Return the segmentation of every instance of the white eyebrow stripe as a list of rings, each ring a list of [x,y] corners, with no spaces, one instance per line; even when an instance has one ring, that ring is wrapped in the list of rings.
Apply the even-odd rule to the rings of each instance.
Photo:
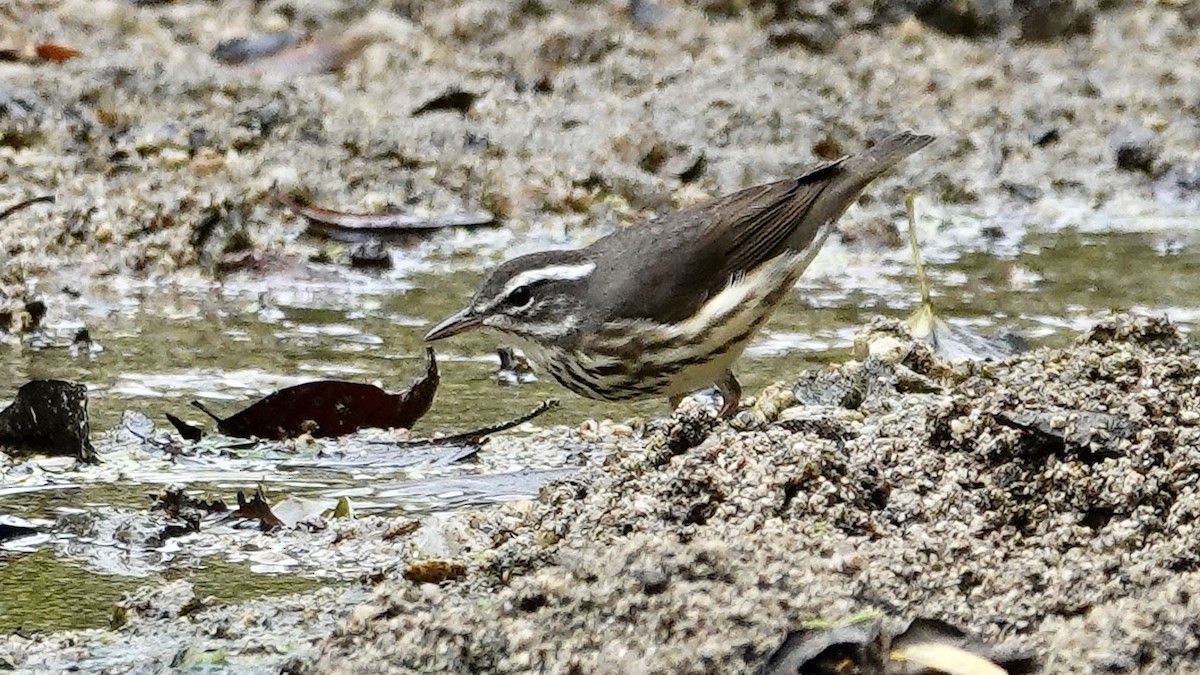
[[[582,279],[590,275],[596,269],[596,264],[592,262],[572,265],[555,265],[538,269],[528,270],[517,275],[506,284],[501,293],[495,297],[500,298],[507,297],[511,292],[520,287],[544,280],[571,281]]]

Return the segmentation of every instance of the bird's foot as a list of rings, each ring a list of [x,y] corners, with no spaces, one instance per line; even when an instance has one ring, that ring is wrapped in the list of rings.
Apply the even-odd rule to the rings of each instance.
[[[722,405],[718,413],[719,419],[729,419],[735,414],[739,406],[742,390],[740,385],[730,370],[726,370],[721,379],[713,384],[722,398]],[[685,395],[674,395],[669,397],[669,403],[673,412],[678,410],[679,406],[686,397]]]
[[[740,385],[731,371],[727,369],[720,380],[716,381],[716,386],[723,400],[723,404],[718,415],[722,419],[728,419],[732,417],[737,410],[739,405],[742,392]]]

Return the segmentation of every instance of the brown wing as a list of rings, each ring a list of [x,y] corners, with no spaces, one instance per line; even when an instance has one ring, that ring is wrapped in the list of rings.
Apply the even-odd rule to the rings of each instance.
[[[720,291],[727,279],[750,270],[794,246],[801,248],[811,243],[823,223],[807,217],[817,198],[839,171],[833,163],[797,179],[792,179],[750,188],[652,222],[621,230],[593,245],[599,265],[593,277],[591,306],[608,310],[600,313],[608,318],[652,318],[673,322],[689,317],[711,296]],[[661,255],[651,255],[641,247],[662,251]]]
[[[708,298],[720,291],[731,277],[748,271],[788,250],[800,252],[811,246],[824,224],[836,220],[867,185],[899,161],[933,141],[930,136],[899,131],[864,152],[818,168],[798,178],[746,189],[655,222],[619,231],[593,244],[597,268],[592,277],[590,302],[596,319],[646,318],[674,322],[691,316]]]

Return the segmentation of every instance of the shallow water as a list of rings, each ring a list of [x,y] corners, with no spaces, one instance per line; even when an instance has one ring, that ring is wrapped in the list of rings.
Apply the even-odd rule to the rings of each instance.
[[[195,398],[229,414],[272,390],[312,379],[332,378],[376,382],[392,392],[404,388],[423,370],[421,337],[429,324],[456,310],[477,284],[488,257],[451,252],[465,249],[461,238],[447,247],[395,253],[398,269],[377,277],[329,268],[308,279],[245,281],[164,288],[130,287],[71,302],[64,316],[48,317],[47,335],[62,341],[84,324],[103,350],[86,355],[59,348],[0,347],[0,403],[27,379],[52,377],[88,383],[93,433],[105,453],[103,431],[117,425],[126,409],[144,413],[164,431],[166,411],[212,428],[188,403]],[[937,310],[950,321],[986,333],[1015,328],[1037,346],[1062,344],[1074,332],[1113,309],[1168,315],[1188,328],[1200,322],[1200,251],[1196,235],[1181,227],[1157,227],[1153,233],[1093,234],[1071,228],[1022,236],[1020,231],[974,238],[964,247],[960,233],[934,218],[923,233]],[[542,481],[573,461],[571,449],[533,457],[514,444],[490,444],[472,461],[448,464],[372,449],[369,437],[342,459],[272,453],[232,460],[215,457],[159,465],[125,466],[110,476],[24,489],[12,475],[0,481],[0,513],[53,520],[78,511],[145,510],[148,494],[174,482],[229,499],[236,489],[262,485],[271,496],[350,497],[360,513],[426,513],[534,495]],[[737,365],[747,393],[806,369],[846,358],[854,331],[875,315],[904,317],[915,307],[917,295],[907,250],[849,249],[839,244],[826,251]],[[438,345],[443,383],[433,408],[414,430],[419,435],[467,429],[511,418],[553,396],[563,405],[535,422],[536,426],[574,425],[587,418],[648,418],[668,413],[664,400],[616,404],[575,398],[546,380],[520,386],[503,386],[496,381],[496,336],[476,333]],[[103,556],[69,555],[70,547],[0,553],[0,630],[76,628],[105,625],[110,601],[147,581],[133,570],[163,574],[171,570],[100,562]],[[199,594],[230,600],[305,588],[317,582],[301,574],[270,575],[251,572],[247,566],[213,558],[174,572],[194,579]],[[538,248],[535,240],[498,248]],[[421,264],[404,264],[419,253],[430,257]]]

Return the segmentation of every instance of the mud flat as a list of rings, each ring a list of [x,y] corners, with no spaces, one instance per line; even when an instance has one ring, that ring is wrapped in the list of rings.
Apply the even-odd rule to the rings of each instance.
[[[0,658],[19,669],[52,669],[78,662],[85,672],[135,672],[149,662],[302,672],[757,672],[789,631],[813,621],[834,622],[873,612],[893,623],[930,616],[1036,656],[1049,672],[1183,672],[1200,666],[1197,652],[1195,515],[1200,506],[1200,353],[1166,321],[1118,317],[1098,324],[1068,349],[1034,351],[1008,360],[978,365],[949,364],[904,340],[901,326],[879,322],[869,343],[877,354],[770,387],[731,425],[714,421],[711,409],[692,405],[633,438],[619,425],[599,423],[572,432],[572,443],[617,446],[608,461],[547,485],[537,500],[454,515],[411,535],[404,560],[362,585],[233,606],[206,608],[180,582],[147,591],[124,603],[119,630],[8,637],[0,646]]]
[[[499,217],[511,235],[482,247],[483,254],[585,239],[654,213],[797,172],[899,128],[914,128],[942,139],[872,192],[882,198],[861,203],[856,219],[867,232],[900,219],[899,187],[915,188],[932,205],[967,206],[975,216],[939,224],[953,250],[979,249],[1029,228],[1157,231],[1197,208],[1194,156],[1200,140],[1189,105],[1200,85],[1196,12],[1186,3],[1091,2],[962,3],[870,2],[671,3],[465,2],[271,2],[256,12],[239,0],[206,3],[65,0],[11,4],[0,10],[0,39],[18,49],[54,42],[81,52],[65,63],[0,61],[0,208],[46,194],[56,198],[6,217],[0,230],[4,296],[86,289],[89,279],[116,285],[226,273],[275,274],[311,257],[346,262],[348,247],[301,237],[305,224],[273,199],[271,189],[305,191],[320,204],[355,212],[393,207],[419,215],[484,210]],[[336,73],[303,75],[284,69],[261,72],[219,63],[210,56],[222,41],[272,31],[364,47]],[[466,110],[413,115],[426,104],[454,91],[475,95]]]

